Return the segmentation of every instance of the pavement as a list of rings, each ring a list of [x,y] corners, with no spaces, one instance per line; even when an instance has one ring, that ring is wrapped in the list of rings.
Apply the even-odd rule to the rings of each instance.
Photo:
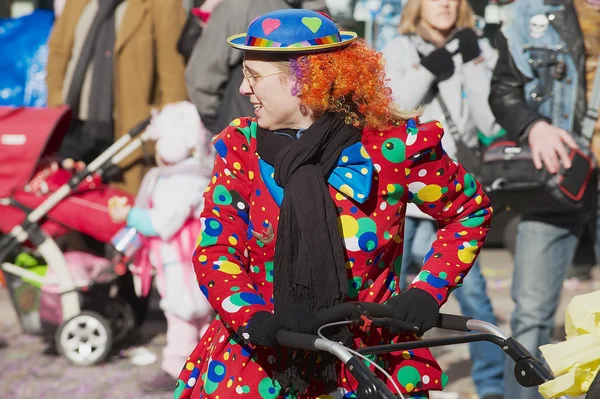
[[[117,347],[105,363],[89,367],[76,367],[66,359],[57,355],[41,338],[22,334],[6,289],[0,288],[0,398],[25,399],[41,398],[46,399],[80,398],[93,399],[122,399],[137,398],[160,399],[173,398],[171,393],[145,394],[137,386],[160,370],[160,360],[147,366],[134,366],[127,354],[141,344],[159,357],[165,342],[166,323],[157,308],[155,298],[149,319],[145,322],[136,342]],[[487,249],[482,252],[483,273],[488,281],[488,288],[501,329],[509,333],[508,321],[514,306],[509,294],[513,260],[505,249]],[[450,378],[444,394],[431,395],[435,399],[477,399],[470,375],[470,361],[466,344],[434,349],[434,353]],[[563,290],[560,308],[557,314],[555,337],[557,341],[564,339],[564,316],[566,307],[573,296],[600,288],[600,274],[597,267],[594,271],[594,281]],[[457,302],[451,298],[443,308],[445,313],[459,313]],[[7,344],[4,348],[2,341]]]

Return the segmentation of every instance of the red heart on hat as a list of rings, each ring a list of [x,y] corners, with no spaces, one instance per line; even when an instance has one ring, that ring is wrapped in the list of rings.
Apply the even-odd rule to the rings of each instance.
[[[275,30],[281,25],[281,21],[277,19],[266,18],[262,23],[262,27],[265,34],[267,36]]]

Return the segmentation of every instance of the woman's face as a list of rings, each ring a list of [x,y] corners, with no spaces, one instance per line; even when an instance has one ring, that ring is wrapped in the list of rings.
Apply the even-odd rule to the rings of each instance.
[[[459,4],[461,0],[421,0],[421,19],[425,24],[434,29],[441,32],[448,32],[453,29],[457,21]]]
[[[267,130],[308,128],[314,121],[309,112],[302,106],[299,98],[291,94],[293,81],[289,71],[283,71],[274,63],[261,59],[257,56],[247,53],[243,64],[245,77],[239,90],[242,95],[248,96],[255,109],[255,114],[260,127]]]

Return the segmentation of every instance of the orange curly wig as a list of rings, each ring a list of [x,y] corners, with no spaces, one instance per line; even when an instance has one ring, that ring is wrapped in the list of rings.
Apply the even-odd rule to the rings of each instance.
[[[398,112],[392,112],[393,104],[391,89],[387,86],[388,80],[385,74],[385,64],[382,54],[368,47],[363,40],[359,40],[346,47],[336,51],[317,53],[300,56],[290,59],[290,66],[295,79],[295,86],[291,92],[300,98],[303,104],[309,108],[318,116],[326,112],[337,112],[343,114],[346,122],[355,126],[381,130],[388,129],[394,122],[398,122]]]

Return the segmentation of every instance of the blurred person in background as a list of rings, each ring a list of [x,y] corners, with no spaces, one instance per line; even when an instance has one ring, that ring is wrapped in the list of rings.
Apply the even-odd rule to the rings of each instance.
[[[198,7],[192,8],[188,14],[188,18],[177,42],[177,51],[183,56],[186,63],[188,62],[196,43],[201,35],[203,30],[206,26],[211,15],[214,9],[222,0],[206,0]]]
[[[238,90],[243,78],[242,68],[243,54],[231,48],[223,39],[240,32],[244,31],[255,18],[270,11],[289,8],[303,8],[318,11],[326,11],[325,0],[223,0],[212,12],[210,19],[196,44],[186,68],[186,81],[189,98],[196,106],[206,127],[213,132],[219,132],[226,128],[232,120],[241,116],[249,116],[254,114],[254,109],[248,98],[241,95]]]
[[[499,59],[493,74],[489,103],[499,123],[506,129],[508,137],[515,142],[527,140],[539,170],[543,167],[550,173],[557,173],[560,167],[570,168],[569,149],[578,148],[574,138],[580,131],[594,77],[600,46],[600,2],[596,0],[519,0],[514,2],[497,40]],[[563,282],[574,256],[580,238],[587,224],[600,226],[592,200],[590,205],[578,212],[562,213],[524,214],[518,226],[514,264],[512,296],[516,306],[511,319],[512,335],[535,356],[540,356],[539,346],[550,343]],[[505,371],[507,398],[531,399],[541,397],[535,388],[523,388],[515,380],[511,366],[507,362]],[[544,93],[562,90],[562,96],[551,96]],[[555,59],[561,63],[562,71],[557,71]],[[544,101],[534,101],[537,96],[545,96]]]
[[[394,99],[402,108],[411,109],[425,104],[421,121],[440,120],[447,130],[441,141],[451,158],[457,159],[457,146],[454,136],[448,132],[449,121],[445,118],[446,108],[463,141],[469,148],[477,146],[478,134],[492,136],[501,132],[487,103],[492,69],[497,57],[495,52],[487,42],[479,39],[474,29],[474,13],[466,0],[409,0],[404,7],[399,26],[399,35],[388,43],[383,50]],[[403,261],[400,282],[402,290],[408,285],[407,272],[412,262],[417,262],[419,269],[426,260],[435,254],[430,249],[438,230],[436,223],[413,204],[408,204],[405,228]],[[488,343],[478,342],[469,345],[473,363],[472,374],[479,398],[502,398],[504,389],[503,378],[504,353],[499,348]],[[480,263],[476,261],[462,287],[454,291],[464,315],[496,324],[491,302],[486,291],[486,282],[481,273]],[[459,162],[465,162],[458,157]]]
[[[181,0],[69,0],[65,4],[61,14],[55,24],[50,38],[47,72],[48,106],[69,105],[74,113],[72,123],[58,153],[64,167],[72,167],[73,161],[90,162],[138,123],[149,117],[152,108],[186,99],[183,58],[177,53],[176,43],[185,21],[185,14]],[[129,193],[135,194],[145,171],[141,149],[130,156],[119,186]]]

